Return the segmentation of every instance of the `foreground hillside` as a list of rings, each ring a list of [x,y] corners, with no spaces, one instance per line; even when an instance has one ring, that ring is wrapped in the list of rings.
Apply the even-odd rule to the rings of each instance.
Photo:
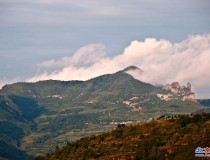
[[[123,159],[129,160],[138,159],[152,159],[157,160],[165,159],[188,160],[195,159],[195,149],[198,147],[206,147],[210,146],[210,114],[201,113],[203,114],[191,116],[185,115],[166,118],[165,117],[139,124],[126,126],[122,124],[118,125],[116,129],[111,132],[105,133],[99,135],[95,135],[85,138],[83,138],[75,142],[69,143],[60,150],[58,146],[52,154],[48,154],[44,157],[40,156],[35,159],[38,160],[53,160],[57,159],[61,160],[96,159],[108,159],[112,160]]]

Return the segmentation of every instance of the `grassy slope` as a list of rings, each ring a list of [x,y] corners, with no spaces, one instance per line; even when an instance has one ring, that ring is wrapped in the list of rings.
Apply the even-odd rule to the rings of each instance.
[[[195,159],[195,148],[199,147],[206,147],[210,145],[210,114],[201,114],[203,115],[187,116],[181,116],[178,118],[173,118],[154,120],[148,122],[130,126],[118,125],[118,128],[110,132],[83,138],[75,142],[69,143],[61,149],[56,148],[55,152],[46,155],[46,157],[37,157],[37,160],[52,160],[57,159],[61,160],[92,159],[122,159],[124,158],[129,160],[136,159],[174,159],[178,160],[189,159]]]

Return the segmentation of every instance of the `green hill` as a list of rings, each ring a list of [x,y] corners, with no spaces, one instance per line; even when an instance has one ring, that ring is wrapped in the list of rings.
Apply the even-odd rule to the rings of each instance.
[[[177,117],[163,118],[147,122],[134,125],[130,125],[126,126],[122,124],[118,125],[116,129],[111,132],[104,133],[99,135],[94,135],[78,140],[75,142],[71,142],[62,148],[56,147],[56,150],[52,153],[48,153],[45,157],[41,156],[37,157],[36,160],[74,160],[97,159],[106,160],[111,159],[115,160],[119,159],[134,160],[140,159],[144,160],[150,159],[159,160],[164,159],[177,160],[181,160],[185,159],[192,160],[196,159],[195,154],[195,149],[198,147],[206,147],[210,145],[210,114],[206,114],[202,113],[204,114],[191,116],[184,115]]]
[[[199,99],[198,102],[203,105],[206,106],[210,107],[210,99]]]
[[[60,81],[50,80],[33,83],[18,83],[4,86],[0,92],[0,127],[4,128],[0,133],[0,149],[1,147],[0,157],[9,158],[17,154],[11,150],[5,151],[3,146],[9,146],[16,149],[19,154],[19,151],[23,157],[26,153],[33,156],[41,154],[44,155],[48,152],[53,151],[56,145],[64,146],[69,141],[74,141],[93,134],[106,132],[111,130],[121,123],[135,123],[166,115],[188,114],[206,108],[193,100],[184,98],[188,96],[188,92],[181,95],[174,94],[167,90],[155,87],[150,84],[139,81],[135,79],[130,75],[126,73],[129,67],[122,71],[112,74],[103,75],[86,81]],[[13,159],[22,159],[18,155]],[[170,95],[168,99],[163,98]],[[129,69],[136,69],[134,66]]]

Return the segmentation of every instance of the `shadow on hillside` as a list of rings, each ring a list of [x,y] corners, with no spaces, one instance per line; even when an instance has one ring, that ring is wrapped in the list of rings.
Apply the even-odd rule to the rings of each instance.
[[[27,119],[28,120],[33,122],[33,119],[37,117],[43,113],[44,111],[45,113],[45,109],[41,108],[35,100],[29,98],[18,96],[10,96],[10,97],[14,103],[18,106],[22,114],[23,118]]]

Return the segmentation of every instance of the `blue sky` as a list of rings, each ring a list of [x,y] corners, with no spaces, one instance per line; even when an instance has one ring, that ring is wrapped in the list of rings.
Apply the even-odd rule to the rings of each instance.
[[[196,35],[205,35],[210,33],[210,0],[129,0],[99,0],[79,0],[75,1],[69,0],[39,0],[35,1],[27,0],[0,0],[0,79],[3,84],[18,81],[26,81],[32,77],[42,74],[42,71],[49,74],[61,70],[62,66],[53,66],[43,68],[42,64],[46,62],[60,62],[67,57],[71,57],[76,53],[80,52],[80,47],[84,51],[83,47],[88,46],[89,49],[88,54],[93,54],[97,58],[97,54],[91,52],[91,47],[97,50],[94,44],[98,44],[100,52],[99,54],[106,58],[112,59],[123,54],[126,47],[130,46],[131,42],[135,40],[143,41],[147,38],[154,38],[158,40],[165,39],[173,44],[185,41],[189,36]],[[120,65],[120,67],[129,65],[133,62],[132,60],[126,64]],[[56,79],[69,80],[74,78],[58,78]],[[102,74],[106,71],[109,72],[109,70],[105,70],[95,75]],[[205,92],[203,95],[210,94]],[[76,75],[75,78],[80,78]]]

